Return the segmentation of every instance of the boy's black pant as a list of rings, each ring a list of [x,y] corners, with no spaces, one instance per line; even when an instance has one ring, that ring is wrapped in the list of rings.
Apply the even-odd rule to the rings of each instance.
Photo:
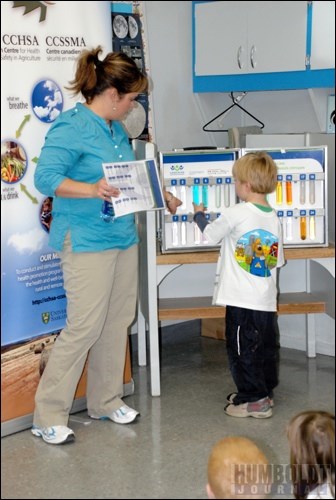
[[[273,397],[272,391],[278,384],[278,357],[279,351],[277,317],[277,312],[257,311],[230,306],[226,306],[226,343],[231,373],[238,390],[234,404],[256,401],[267,396]]]

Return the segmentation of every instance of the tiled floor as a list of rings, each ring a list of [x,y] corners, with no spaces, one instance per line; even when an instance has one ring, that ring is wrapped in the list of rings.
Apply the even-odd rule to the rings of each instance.
[[[88,499],[166,499],[206,499],[205,485],[208,454],[213,444],[227,435],[238,434],[253,438],[264,451],[272,464],[288,464],[288,448],[285,433],[286,424],[291,416],[304,409],[323,409],[335,412],[334,357],[319,355],[314,359],[308,359],[304,352],[282,348],[280,352],[280,383],[275,392],[275,405],[272,418],[261,420],[251,418],[237,419],[224,415],[225,395],[235,389],[228,367],[224,341],[200,337],[200,322],[194,321],[162,329],[162,361],[161,397],[150,397],[148,368],[136,366],[135,339],[132,337],[134,394],[125,398],[126,403],[140,410],[141,416],[137,422],[128,426],[89,420],[86,411],[72,415],[69,424],[77,434],[75,443],[59,446],[51,446],[32,436],[29,430],[2,438],[2,472],[1,499]],[[269,498],[292,498],[285,476],[286,468],[282,466],[284,481],[280,480]]]

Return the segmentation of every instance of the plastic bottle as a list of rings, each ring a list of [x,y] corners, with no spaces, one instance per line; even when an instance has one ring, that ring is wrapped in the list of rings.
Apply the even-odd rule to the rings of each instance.
[[[216,180],[215,193],[215,204],[216,208],[220,208],[221,204],[221,196],[222,184],[222,180],[221,178],[217,178]]]
[[[112,202],[104,201],[103,201],[101,210],[100,215],[100,216],[104,221],[105,222],[113,222],[115,214]]]
[[[179,184],[180,182],[180,200],[182,201],[182,205],[180,206],[181,210],[186,210],[186,180],[184,179],[180,179]]]
[[[225,178],[224,191],[224,204],[226,208],[230,207],[230,194],[231,178]]]
[[[315,204],[315,174],[309,174],[309,200],[310,204]]]
[[[186,244],[187,246],[187,215],[182,215],[181,220],[180,228],[181,240],[181,245],[185,246]]]
[[[177,215],[173,215],[172,218],[172,245],[174,246],[178,246],[179,244],[178,225],[178,217]]]
[[[293,239],[293,211],[287,211],[286,216],[286,239],[289,241]]]
[[[301,240],[306,240],[307,236],[307,225],[306,214],[306,210],[300,210],[300,236]]]
[[[287,205],[292,205],[292,175],[286,175],[286,201]]]
[[[306,200],[306,174],[300,174],[300,204],[303,205],[305,204]]]
[[[310,210],[309,213],[309,237],[311,240],[315,240],[316,236],[316,222],[315,218],[316,212],[315,210]]]
[[[278,175],[277,177],[276,194],[276,203],[279,205],[281,205],[283,201],[282,183],[282,179],[283,179],[282,175]]]

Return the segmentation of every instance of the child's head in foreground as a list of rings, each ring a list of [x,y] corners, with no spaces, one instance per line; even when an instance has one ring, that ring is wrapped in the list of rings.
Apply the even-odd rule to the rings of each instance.
[[[270,489],[269,472],[269,462],[264,454],[253,441],[245,437],[231,436],[223,439],[216,443],[212,449],[208,461],[208,475],[207,494],[210,499],[232,499],[236,498],[245,499],[258,499],[265,498]]]

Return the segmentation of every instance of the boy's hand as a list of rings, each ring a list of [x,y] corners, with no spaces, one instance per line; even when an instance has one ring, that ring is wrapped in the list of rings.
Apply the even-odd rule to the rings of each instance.
[[[204,203],[199,204],[199,205],[194,203],[193,201],[194,213],[201,211],[202,212],[204,212],[206,210],[203,204]]]

